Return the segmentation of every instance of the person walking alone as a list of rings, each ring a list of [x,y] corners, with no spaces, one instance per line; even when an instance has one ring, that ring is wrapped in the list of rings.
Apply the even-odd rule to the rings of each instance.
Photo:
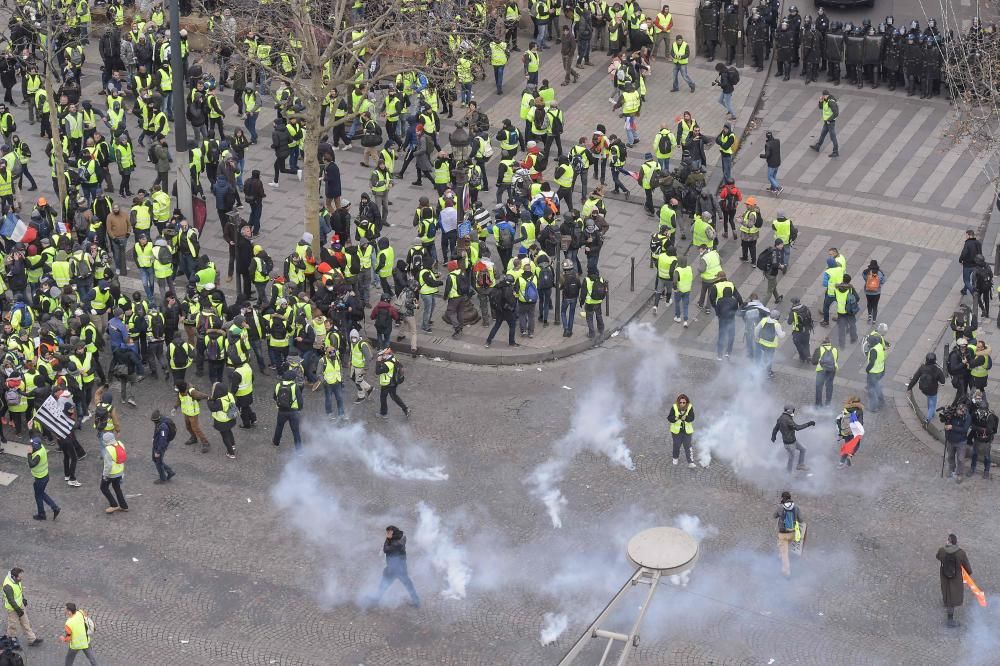
[[[379,352],[376,368],[380,387],[380,406],[379,417],[388,418],[388,410],[387,401],[390,397],[401,409],[406,417],[410,417],[410,411],[397,394],[397,388],[403,380],[402,364],[394,357],[391,349],[387,348]]]
[[[176,475],[173,469],[165,463],[164,456],[170,442],[176,435],[176,427],[171,419],[162,416],[159,410],[154,410],[150,416],[154,426],[152,457],[159,478],[153,482],[159,485],[168,482]]]
[[[946,378],[942,369],[938,366],[936,354],[932,352],[925,355],[925,363],[918,368],[905,389],[910,392],[915,384],[924,395],[927,400],[927,409],[924,421],[925,426],[932,422],[937,407],[939,386],[944,384]]]
[[[297,380],[294,372],[289,370],[284,373],[280,381],[275,385],[274,398],[278,410],[276,424],[272,442],[276,448],[280,445],[285,423],[287,422],[292,433],[294,446],[297,452],[301,450],[302,442],[300,431],[300,415],[303,405],[303,397],[302,386]]]
[[[939,575],[942,599],[947,615],[946,625],[950,628],[955,628],[961,625],[955,618],[955,608],[962,606],[964,602],[964,585],[962,569],[971,576],[972,569],[965,551],[958,546],[958,539],[954,533],[948,535],[945,545],[937,551],[936,558],[940,563]]]
[[[65,666],[71,666],[75,661],[79,653],[83,653],[92,666],[97,666],[98,662],[93,655],[90,646],[90,637],[87,617],[78,608],[75,603],[69,602],[65,604],[65,614],[67,619],[64,626],[65,635],[60,639],[68,645],[68,651],[65,658]]]
[[[118,441],[114,432],[104,432],[101,436],[103,465],[100,489],[102,493],[108,501],[109,505],[104,512],[110,514],[117,512],[128,512],[129,507],[121,488],[121,483],[125,469],[124,446]]]
[[[410,606],[420,608],[420,600],[407,571],[406,538],[402,530],[390,524],[385,531],[385,540],[382,548],[386,562],[376,596],[372,599],[372,603],[378,603],[387,589],[395,580],[399,580],[410,595]]]
[[[19,626],[23,629],[29,646],[34,647],[42,643],[44,639],[38,638],[31,626],[26,610],[27,600],[24,595],[23,586],[23,569],[14,566],[9,572],[2,584],[2,593],[4,605],[7,615],[7,627],[5,637],[15,638]]]
[[[801,540],[801,533],[798,527],[802,522],[801,512],[792,499],[789,491],[782,491],[779,510],[775,512],[774,517],[777,521],[778,532],[777,537],[777,546],[783,575],[787,578],[791,577],[789,554],[789,547],[790,543]]]
[[[767,131],[765,135],[765,145],[764,152],[759,156],[766,161],[767,171],[767,176],[769,183],[768,191],[776,195],[780,194],[783,189],[777,178],[779,169],[781,165],[781,161],[780,140],[774,137],[772,131]]]
[[[833,385],[839,366],[839,350],[832,343],[828,335],[813,353],[812,359],[816,366],[815,407],[829,406],[832,401]],[[825,390],[825,400],[823,396]]]
[[[772,431],[771,441],[776,443],[776,436],[780,431],[787,456],[787,472],[791,474],[795,461],[796,451],[798,451],[798,459],[797,470],[807,471],[808,467],[805,464],[806,449],[797,441],[796,432],[816,425],[814,420],[801,424],[796,424],[794,420],[795,406],[790,404],[786,404]]]
[[[809,146],[812,150],[819,152],[825,139],[829,135],[832,143],[833,149],[828,157],[834,158],[839,156],[839,146],[836,133],[836,122],[839,116],[839,108],[836,99],[832,96],[828,90],[823,90],[818,105],[821,111],[822,123],[822,128],[818,142]]]

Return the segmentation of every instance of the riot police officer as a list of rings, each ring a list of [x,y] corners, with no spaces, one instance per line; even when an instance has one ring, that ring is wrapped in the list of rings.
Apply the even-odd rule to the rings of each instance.
[[[921,99],[929,99],[936,94],[936,89],[939,88],[943,66],[942,55],[937,43],[937,37],[933,36],[925,36],[925,41],[924,48],[922,53],[923,69],[922,92]]]
[[[906,35],[906,40],[903,50],[903,69],[906,85],[907,96],[913,96],[916,91],[918,77],[922,75],[923,61],[923,55],[921,47],[922,35],[911,30]]]
[[[811,16],[807,16],[803,24],[802,49],[802,74],[805,79],[805,83],[816,82],[821,55],[821,45],[822,35],[812,21]]]
[[[726,64],[732,66],[736,56],[736,50],[740,32],[740,24],[739,7],[735,4],[731,3],[727,6],[725,14],[722,19],[722,40],[726,50]]]
[[[825,47],[826,35],[829,31],[830,27],[830,19],[826,16],[824,8],[820,7],[817,11],[817,18],[815,23],[816,29],[820,34],[819,42],[820,60],[820,69],[825,71],[827,68],[827,64],[825,56]]]
[[[890,91],[894,91],[899,80],[900,74],[903,69],[903,57],[902,52],[904,44],[904,30],[900,28],[892,32],[888,38],[886,43],[883,64],[883,68],[888,87]]]
[[[839,85],[841,76],[841,65],[844,60],[844,35],[842,31],[842,25],[838,20],[830,24],[830,29],[826,35],[824,53],[828,67],[828,77],[827,81]]]
[[[703,44],[703,50],[709,62],[713,61],[715,56],[715,50],[719,40],[719,35],[721,20],[719,3],[713,0],[702,0],[699,10],[699,16],[702,24]]]
[[[750,43],[750,52],[752,65],[759,72],[763,70],[763,64],[766,58],[768,46],[768,37],[769,29],[765,20],[761,15],[758,8],[754,7],[748,20],[745,33]]]
[[[785,81],[789,80],[795,51],[794,35],[787,22],[783,20],[775,37],[776,58],[778,65],[778,75],[783,75]]]
[[[789,30],[793,33],[794,51],[792,63],[794,67],[798,67],[800,63],[800,55],[802,19],[798,9],[795,5],[791,5],[789,9],[789,15],[783,20],[789,24]]]
[[[864,37],[860,27],[856,27],[849,23],[844,30],[845,54],[845,64],[846,74],[849,82],[854,83],[860,88],[863,84],[862,73],[862,62],[864,41]]]
[[[862,65],[863,63],[864,77],[871,80],[871,87],[874,89],[878,87],[881,75],[880,69],[883,56],[884,38],[884,26],[880,26],[880,31],[878,34],[873,27],[869,26],[864,39]]]

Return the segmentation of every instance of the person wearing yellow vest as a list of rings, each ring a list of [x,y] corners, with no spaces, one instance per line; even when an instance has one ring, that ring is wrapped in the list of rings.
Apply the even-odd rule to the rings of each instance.
[[[289,370],[284,373],[274,389],[274,399],[277,406],[277,418],[272,443],[277,448],[280,444],[285,424],[287,423],[292,433],[294,446],[297,452],[301,451],[302,443],[300,431],[300,415],[303,405],[303,385],[297,381],[294,371]]]
[[[391,349],[387,347],[378,353],[376,369],[379,380],[380,390],[380,405],[379,416],[384,419],[388,417],[388,406],[387,402],[390,397],[401,409],[405,417],[409,418],[411,411],[398,395],[397,390],[403,379],[402,365],[399,360],[395,358]]]
[[[686,329],[689,323],[688,317],[690,298],[694,277],[694,269],[688,263],[686,257],[679,257],[673,273],[673,283],[674,321],[679,323],[683,321],[683,325]]]
[[[366,370],[374,355],[370,343],[362,338],[358,330],[352,329],[349,336],[349,348],[351,363],[350,377],[354,382],[358,393],[354,403],[359,403],[368,398],[374,389],[366,380]]]
[[[97,666],[97,662],[92,653],[90,645],[90,638],[88,624],[88,619],[82,611],[78,610],[76,604],[70,602],[65,604],[66,621],[64,627],[65,635],[61,637],[62,641],[68,644],[68,652],[64,663],[70,665],[74,663],[78,653],[83,653],[92,666]]]
[[[783,211],[779,210],[777,213],[776,219],[772,221],[772,228],[775,239],[781,239],[784,243],[782,264],[787,267],[791,262],[791,248],[797,237],[798,233],[798,229]]]
[[[819,152],[826,137],[829,135],[833,146],[833,151],[828,156],[834,158],[839,156],[839,146],[837,138],[835,125],[839,115],[839,108],[836,99],[832,96],[828,90],[823,90],[818,105],[821,112],[822,122],[822,129],[817,143],[810,145],[810,148],[816,152]]]
[[[669,5],[663,5],[660,13],[655,16],[653,20],[653,44],[650,56],[651,61],[654,61],[662,43],[663,47],[664,57],[669,57],[671,54],[671,32],[673,25],[673,20]]]
[[[758,346],[757,357],[762,366],[766,369],[769,378],[774,376],[772,366],[775,353],[780,341],[785,335],[780,323],[780,312],[776,309],[771,309],[766,317],[761,318],[754,330],[755,339]]]
[[[868,409],[872,412],[880,411],[885,401],[881,385],[885,372],[886,350],[884,338],[875,331],[866,340],[868,349],[866,357],[866,388],[868,400]],[[981,339],[977,344],[976,351],[976,358],[989,362],[989,349]],[[987,365],[983,364],[972,368],[971,374],[975,379],[976,371],[979,367],[988,369]]]
[[[690,51],[689,46],[684,40],[682,35],[677,35],[671,49],[672,61],[674,66],[673,75],[673,84],[670,92],[677,92],[679,89],[679,76],[682,76],[689,86],[691,93],[695,92],[696,87],[688,73],[688,66]]]
[[[24,595],[23,586],[23,569],[14,566],[9,572],[2,583],[2,593],[4,605],[8,617],[6,635],[12,638],[16,636],[18,625],[23,629],[29,646],[36,646],[43,642],[43,639],[37,637],[31,626],[26,609],[27,600]]]
[[[705,314],[711,314],[712,310],[705,301],[718,273],[722,272],[722,265],[721,258],[717,250],[711,248],[711,246],[701,246],[698,261],[699,276],[701,281],[701,288],[697,305],[698,308],[704,308]]]
[[[528,50],[524,52],[522,59],[528,87],[538,87],[538,76],[540,64],[540,55],[538,51],[538,45],[535,41],[529,42]]]
[[[490,55],[490,61],[493,68],[496,91],[498,95],[503,95],[503,80],[505,68],[508,61],[508,43],[495,39],[489,43]]]
[[[812,354],[812,361],[815,365],[816,376],[815,387],[815,407],[829,406],[832,400],[833,386],[836,374],[839,369],[839,350],[832,343],[828,335]],[[826,396],[824,401],[824,391]]]
[[[695,468],[691,450],[691,441],[694,429],[695,412],[689,398],[686,394],[679,394],[668,412],[667,417],[672,438],[672,465],[678,465],[681,448],[683,447],[689,468]]]
[[[210,410],[213,421],[213,426],[220,434],[227,452],[227,458],[232,460],[236,459],[236,444],[233,431],[239,412],[234,395],[221,383],[217,381],[213,385],[207,405]]]
[[[595,338],[595,345],[600,343],[605,331],[602,309],[609,290],[607,281],[601,277],[596,267],[588,267],[588,273],[580,290],[579,302],[584,309],[588,326],[587,338]],[[595,317],[597,326],[596,337],[594,323]]]
[[[248,358],[241,363],[237,361],[232,373],[231,388],[235,398],[241,421],[239,428],[248,429],[255,427],[257,420],[257,416],[252,408],[254,387],[254,376]],[[234,349],[239,349],[237,342],[232,342]],[[239,333],[235,333],[238,342],[241,338]],[[232,328],[229,335],[234,335]]]
[[[342,368],[338,349],[334,345],[326,348],[326,352],[319,363],[320,380],[313,384],[312,389],[317,390],[321,382],[324,390],[324,404],[325,412],[330,420],[346,420],[343,397]],[[335,399],[337,407],[337,414],[333,415],[333,403]]]
[[[210,447],[209,441],[200,426],[199,417],[201,410],[200,401],[207,400],[209,396],[183,381],[179,381],[176,385],[177,400],[174,410],[179,407],[184,418],[185,427],[191,437],[183,443],[188,446],[201,442],[202,453],[207,453]]]
[[[822,275],[822,286],[824,290],[824,295],[822,309],[823,315],[820,326],[829,326],[829,318],[830,308],[836,300],[836,288],[841,282],[844,275],[844,268],[838,264],[836,260],[832,257],[828,257],[826,261],[827,266]]]
[[[105,513],[126,512],[130,509],[121,488],[121,482],[125,469],[125,447],[118,441],[114,432],[106,431],[101,434],[103,467],[100,488],[102,493],[108,501],[109,507],[105,508]]]
[[[666,304],[670,304],[673,282],[673,277],[677,264],[677,260],[673,243],[669,243],[657,253],[655,258],[656,270],[657,271],[654,285],[655,299],[653,309],[653,315],[657,313],[661,298],[665,295],[667,299]]]
[[[33,479],[33,488],[37,511],[33,518],[40,521],[47,520],[44,506],[48,505],[53,511],[53,521],[57,518],[61,510],[55,502],[45,491],[49,481],[48,454],[39,436],[32,436],[31,441],[31,452],[28,457],[28,462]]]

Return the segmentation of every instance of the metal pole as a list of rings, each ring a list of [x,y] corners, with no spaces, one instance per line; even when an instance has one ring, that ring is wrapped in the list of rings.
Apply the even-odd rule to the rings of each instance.
[[[635,258],[633,255],[630,259],[630,292],[634,292],[635,288]]]
[[[174,180],[177,191],[177,207],[185,218],[194,223],[187,139],[186,112],[185,74],[181,50],[179,0],[170,0],[169,6],[172,82],[172,100],[175,140]]]

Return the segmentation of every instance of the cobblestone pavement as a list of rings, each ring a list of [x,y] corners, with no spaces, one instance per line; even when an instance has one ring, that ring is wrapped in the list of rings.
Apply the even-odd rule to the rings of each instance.
[[[35,523],[23,459],[0,455],[0,470],[22,474],[3,494],[4,565],[25,567],[32,620],[46,644],[32,651],[32,663],[53,664],[61,660],[59,605],[70,599],[93,611],[99,624],[94,644],[102,664],[553,664],[631,572],[624,560],[623,542],[638,530],[690,513],[716,534],[702,541],[702,557],[686,587],[663,585],[651,610],[634,664],[926,663],[994,661],[983,608],[965,606],[965,628],[950,633],[943,627],[933,554],[947,532],[957,531],[988,594],[997,575],[997,535],[982,527],[997,499],[994,485],[978,478],[959,485],[938,479],[938,457],[913,438],[892,409],[869,419],[865,445],[853,470],[836,472],[829,413],[802,413],[821,425],[803,434],[814,472],[786,480],[782,453],[766,439],[782,397],[811,394],[811,384],[784,373],[761,395],[742,375],[727,389],[713,364],[696,359],[661,363],[656,348],[619,337],[603,350],[538,367],[491,369],[421,361],[411,363],[402,396],[415,410],[409,422],[375,420],[372,400],[350,409],[352,422],[374,422],[364,440],[366,451],[381,452],[380,434],[411,455],[419,444],[427,456],[420,465],[443,465],[450,479],[440,482],[380,478],[352,454],[328,455],[337,440],[312,393],[307,400],[311,431],[305,459],[293,459],[287,441],[276,451],[268,442],[274,416],[271,405],[258,405],[262,428],[238,433],[239,461],[226,461],[216,435],[209,456],[175,442],[166,456],[178,475],[168,486],[153,488],[154,470],[147,458],[148,410],[172,400],[165,383],[145,382],[138,409],[124,408],[124,440],[131,446],[126,487],[132,507],[128,514],[104,515],[95,442],[87,429],[79,490],[54,481],[49,490],[65,510],[58,522]],[[613,465],[606,456],[587,450],[567,462],[561,490],[567,501],[561,530],[553,530],[542,502],[530,496],[523,480],[552,453],[552,443],[574,424],[595,422],[579,402],[593,385],[605,385],[598,422],[621,420],[636,470]],[[689,392],[699,413],[696,454],[723,413],[747,413],[748,393],[757,412],[746,429],[733,427],[731,441],[744,443],[759,464],[736,458],[693,470],[670,464],[665,435],[663,396]],[[425,605],[361,611],[354,602],[374,585],[381,569],[381,529],[392,522],[409,534],[410,569]],[[771,513],[782,488],[795,492],[810,525],[805,557],[795,559],[790,583],[778,577]],[[416,504],[432,506],[471,572],[465,600],[443,598],[445,575],[430,563],[451,554],[422,540]],[[545,612],[568,612],[570,626],[554,646],[541,647],[538,638]],[[639,369],[667,369],[659,388],[651,391]],[[402,591],[390,590],[386,601],[401,604]],[[309,539],[295,524],[311,526]]]

